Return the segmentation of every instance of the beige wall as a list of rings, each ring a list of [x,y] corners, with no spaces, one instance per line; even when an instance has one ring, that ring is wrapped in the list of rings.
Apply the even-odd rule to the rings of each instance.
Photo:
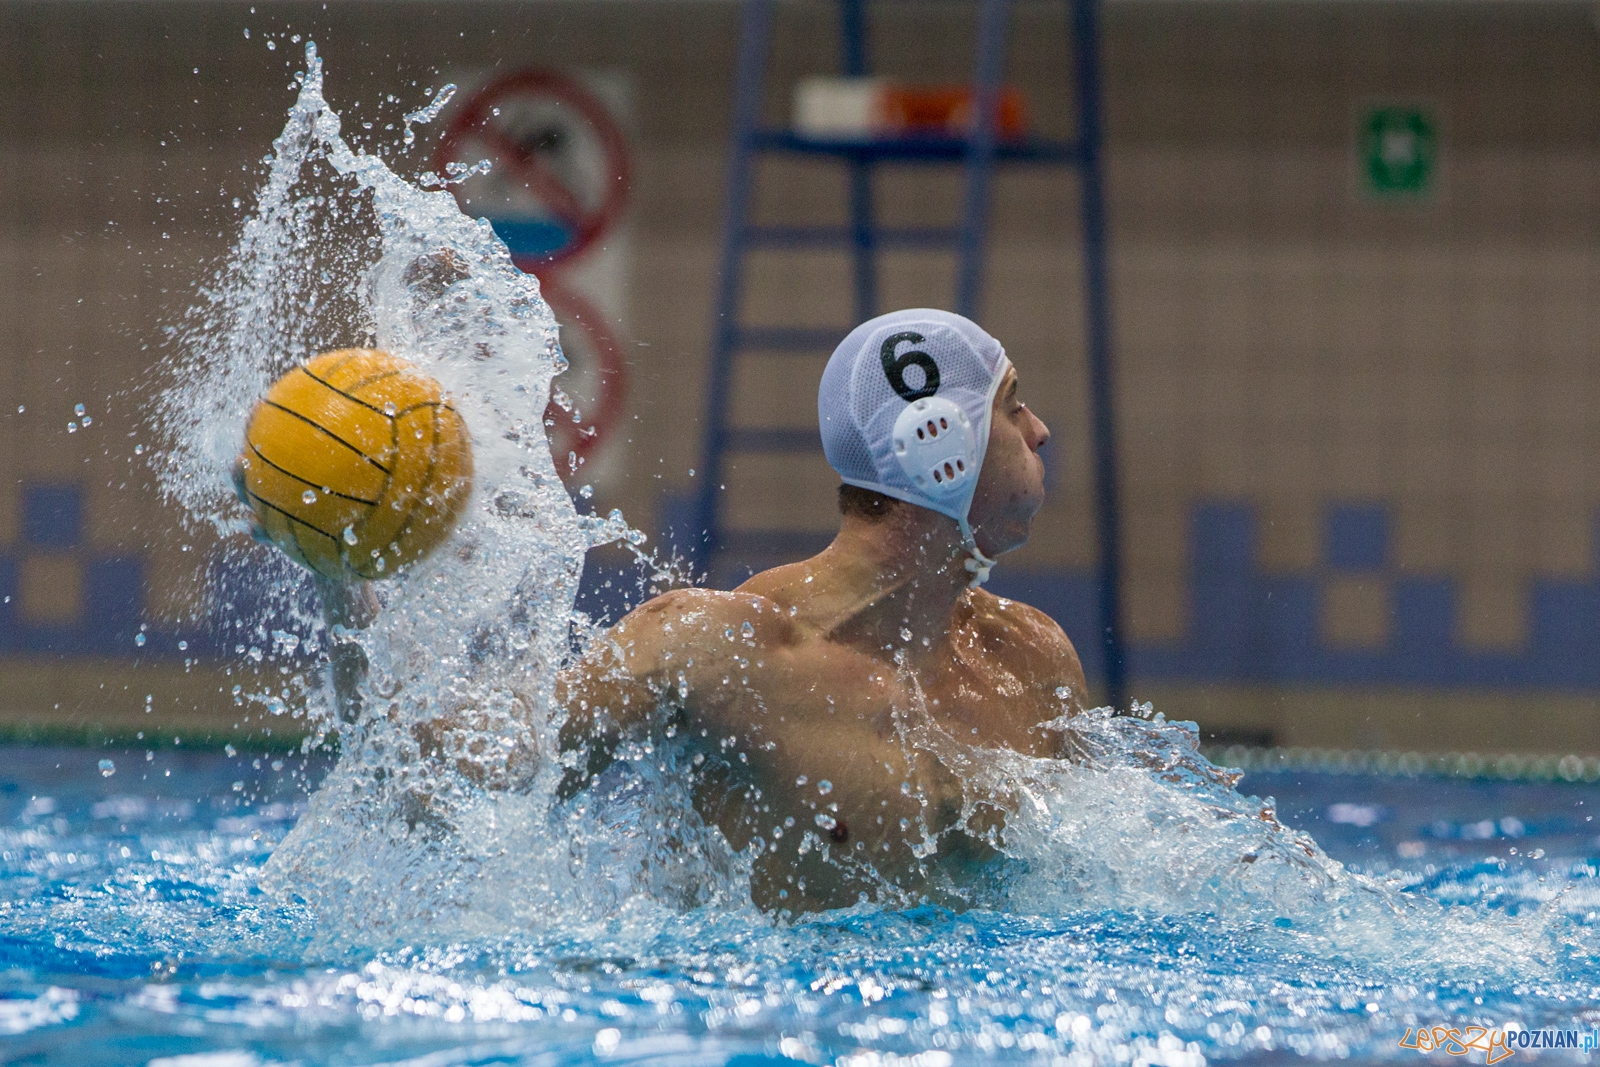
[[[1300,572],[1318,564],[1324,507],[1349,498],[1389,504],[1400,573],[1451,577],[1460,591],[1459,639],[1469,648],[1516,649],[1527,637],[1526,591],[1535,577],[1592,575],[1600,482],[1591,459],[1600,443],[1600,167],[1600,43],[1589,7],[1571,3],[1112,3],[1105,16],[1114,313],[1128,522],[1128,612],[1136,640],[1175,639],[1189,627],[1187,521],[1196,500],[1243,499],[1259,509],[1265,567]],[[287,105],[298,45],[262,46],[268,31],[303,32],[319,41],[335,105],[363,112],[384,92],[414,95],[441,70],[546,65],[626,70],[634,81],[636,143],[629,430],[606,501],[650,529],[663,495],[692,489],[717,260],[737,5],[717,2],[366,3],[129,3],[0,3],[0,545],[16,546],[19,480],[83,480],[90,545],[147,554],[154,569],[154,607],[170,615],[192,602],[202,541],[178,536],[132,454],[162,333],[241,221],[228,199],[249,193]],[[998,180],[984,317],[1024,373],[1027,393],[1057,433],[1061,474],[1034,541],[1013,562],[1038,569],[1093,564],[1074,182],[1063,174],[1017,171]],[[1442,150],[1437,194],[1422,203],[1381,203],[1363,194],[1352,148],[1362,109],[1382,101],[1422,103],[1438,118]],[[972,11],[967,5],[899,4],[879,7],[872,47],[886,72],[923,80],[966,77]],[[819,459],[743,461],[728,479],[735,523],[832,526],[832,478]],[[1072,125],[1067,28],[1056,4],[1016,9],[1009,77],[1028,91],[1037,128],[1062,136]],[[757,260],[747,298],[754,319],[844,324],[850,292],[839,256]],[[778,121],[799,73],[836,70],[831,4],[781,4],[767,110]],[[743,422],[810,426],[817,360],[749,360],[734,383]],[[842,221],[842,181],[826,163],[765,164],[758,211],[766,220]],[[960,189],[954,174],[906,172],[878,186],[885,221],[953,219]],[[885,305],[949,303],[950,259],[899,255],[884,264]],[[1388,601],[1353,589],[1329,595],[1324,622],[1331,640],[1381,641]],[[80,400],[97,419],[89,432],[64,432]]]

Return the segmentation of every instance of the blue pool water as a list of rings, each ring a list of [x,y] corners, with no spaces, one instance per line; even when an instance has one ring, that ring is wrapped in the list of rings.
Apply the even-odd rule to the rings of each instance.
[[[1590,1030],[1600,1026],[1600,968],[1588,951],[1600,904],[1595,822],[1600,785],[1467,782],[1285,772],[1250,775],[1240,788],[1277,797],[1284,822],[1313,834],[1333,858],[1399,888],[1401,897],[1440,901],[1475,922],[1448,928],[1426,913],[1407,920],[1462,939],[1428,961],[1413,950],[1306,936],[1291,917],[1228,915],[1176,906],[1173,913],[1099,906],[1040,913],[853,910],[784,924],[739,907],[704,906],[631,928],[625,919],[577,930],[533,927],[365,949],[324,947],[310,908],[257,886],[263,862],[306,809],[307,791],[329,768],[318,758],[151,750],[0,748],[0,1061],[82,1066],[178,1058],[178,1064],[365,1063],[955,1063],[983,1059],[1084,1063],[1277,1062],[1292,1058],[1410,1061],[1422,1053],[1397,1047],[1410,1027],[1438,1022]],[[1520,947],[1510,959],[1485,951],[1495,938]],[[1588,1054],[1557,1049],[1536,1055],[1588,1062]]]

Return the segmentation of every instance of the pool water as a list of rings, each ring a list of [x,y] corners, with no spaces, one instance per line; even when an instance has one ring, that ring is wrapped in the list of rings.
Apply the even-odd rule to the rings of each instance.
[[[707,905],[632,928],[624,921],[579,930],[510,928],[493,937],[429,939],[375,949],[319,949],[318,919],[304,903],[262,892],[256,877],[329,767],[319,758],[161,749],[0,748],[0,1061],[83,1066],[176,1058],[187,1064],[769,1063],[934,1064],[981,1060],[1193,1064],[1217,1060],[1273,1062],[1296,1058],[1408,1061],[1423,1054],[1397,1046],[1410,1028],[1437,1022],[1590,1031],[1600,1026],[1600,968],[1586,949],[1600,906],[1595,823],[1600,786],[1386,778],[1294,772],[1251,774],[1239,788],[1277,797],[1282,820],[1315,836],[1333,858],[1399,888],[1401,897],[1441,901],[1479,924],[1433,962],[1362,945],[1329,952],[1282,918],[1091,907],[1047,913],[860,908],[783,923],[744,908]],[[1536,923],[1546,928],[1522,966],[1482,957],[1481,937],[1522,937]],[[1584,1060],[1589,1054],[1561,1049],[1513,1056]]]

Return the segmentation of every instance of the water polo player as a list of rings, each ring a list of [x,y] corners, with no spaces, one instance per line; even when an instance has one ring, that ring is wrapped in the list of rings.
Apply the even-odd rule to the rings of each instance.
[[[768,909],[811,910],[853,905],[862,893],[881,900],[949,899],[943,891],[988,852],[988,835],[1003,831],[1005,799],[970,795],[972,775],[960,764],[999,747],[1041,757],[1059,755],[1062,734],[1048,725],[1077,708],[1085,687],[1078,656],[1064,632],[1044,613],[979,589],[997,557],[1024,544],[1043,499],[1043,465],[1038,453],[1049,430],[1019,399],[1017,374],[997,341],[964,317],[920,308],[881,316],[858,326],[835,350],[821,379],[819,413],[824,453],[840,477],[841,530],[820,555],[756,575],[732,592],[685,588],[657,597],[629,614],[562,679],[561,703],[571,711],[561,741],[574,761],[564,792],[577,793],[612,762],[625,743],[669,733],[691,748],[699,812],[741,850],[759,841],[751,888],[757,904]]]

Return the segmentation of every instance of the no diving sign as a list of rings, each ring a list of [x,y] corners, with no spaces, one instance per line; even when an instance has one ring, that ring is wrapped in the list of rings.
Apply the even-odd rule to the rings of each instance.
[[[622,416],[625,379],[622,356],[612,328],[625,314],[625,241],[619,229],[627,204],[632,169],[627,139],[616,117],[621,88],[599,77],[582,79],[549,70],[525,70],[490,78],[471,91],[450,116],[434,156],[433,171],[445,174],[450,163],[470,165],[487,158],[492,166],[452,188],[465,213],[488,220],[520,269],[538,276],[543,293],[562,328],[562,347],[570,368],[555,380],[556,395],[546,413],[557,469],[573,483],[596,480],[592,468],[579,479],[577,466],[599,450]]]
[[[471,163],[487,157],[493,164],[488,174],[475,176],[455,188],[458,199],[469,213],[489,220],[521,268],[534,273],[582,254],[617,224],[626,205],[631,165],[625,137],[609,109],[593,91],[571,77],[552,71],[528,70],[499,77],[475,91],[449,122],[437,148],[434,171],[444,174],[446,163]]]

